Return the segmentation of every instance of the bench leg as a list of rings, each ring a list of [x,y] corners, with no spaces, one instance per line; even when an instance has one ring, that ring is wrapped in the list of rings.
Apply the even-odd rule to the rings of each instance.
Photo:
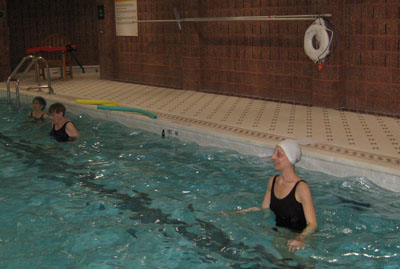
[[[63,72],[63,76],[64,80],[67,80],[67,76],[66,63],[66,57],[65,53],[62,54],[63,68],[62,66]]]

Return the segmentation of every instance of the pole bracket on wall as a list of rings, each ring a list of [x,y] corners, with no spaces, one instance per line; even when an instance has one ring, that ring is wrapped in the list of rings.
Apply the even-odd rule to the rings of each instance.
[[[182,30],[181,20],[182,21],[176,8],[173,9],[176,20],[178,24],[179,30]]]

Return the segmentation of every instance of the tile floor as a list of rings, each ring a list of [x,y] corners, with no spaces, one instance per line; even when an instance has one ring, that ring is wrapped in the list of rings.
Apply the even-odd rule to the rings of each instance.
[[[78,74],[71,80],[54,80],[52,84],[57,96],[72,100],[77,98],[110,100],[117,101],[120,106],[127,106],[141,108],[155,112],[160,120],[171,120],[177,123],[184,123],[208,129],[212,132],[219,133],[230,133],[243,139],[254,140],[273,144],[284,138],[295,138],[301,141],[309,149],[346,158],[352,158],[389,168],[396,171],[400,179],[400,119],[374,115],[350,112],[318,107],[312,107],[283,103],[181,90],[104,80],[99,78],[99,73]],[[21,90],[34,83],[33,79],[28,79],[21,84]],[[5,83],[0,83],[0,88],[6,89]],[[32,95],[37,90],[30,90]]]

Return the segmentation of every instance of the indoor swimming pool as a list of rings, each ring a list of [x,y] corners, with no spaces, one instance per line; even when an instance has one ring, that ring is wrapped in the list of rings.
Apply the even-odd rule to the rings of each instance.
[[[273,212],[264,211],[228,216],[216,214],[222,210],[233,210],[261,204],[268,178],[275,173],[271,159],[239,154],[233,150],[205,147],[137,129],[129,128],[120,124],[92,118],[85,114],[73,115],[67,112],[67,117],[73,120],[82,137],[74,143],[58,143],[47,135],[51,128],[51,122],[33,122],[26,118],[31,106],[26,104],[19,110],[10,108],[3,97],[0,102],[0,268],[227,268],[325,268],[329,267],[350,268],[397,268],[400,263],[400,209],[399,194],[380,188],[365,178],[359,177],[340,178],[299,168],[297,173],[309,183],[313,196],[319,227],[307,243],[307,248],[293,255],[285,251],[285,243],[295,235],[283,229],[275,232]]]

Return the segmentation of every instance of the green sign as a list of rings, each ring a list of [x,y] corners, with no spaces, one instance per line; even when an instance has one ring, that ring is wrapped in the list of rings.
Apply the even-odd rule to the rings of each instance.
[[[99,5],[97,6],[98,10],[98,18],[99,20],[103,20],[105,15],[104,10],[104,5]]]
[[[4,15],[4,13],[1,9],[0,11],[0,17],[1,19]]]

